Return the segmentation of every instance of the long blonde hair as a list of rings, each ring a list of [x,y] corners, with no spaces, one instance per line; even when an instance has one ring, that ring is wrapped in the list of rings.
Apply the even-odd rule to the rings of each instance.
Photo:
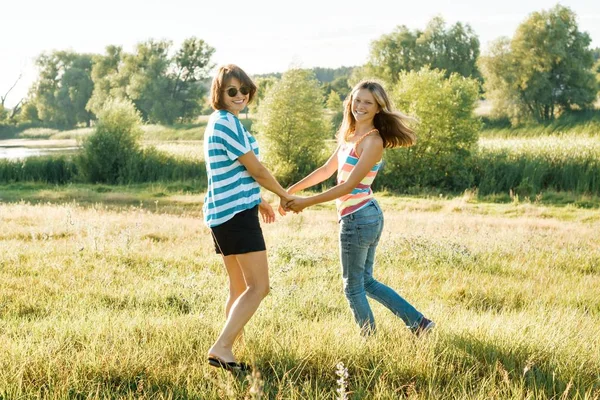
[[[373,122],[383,141],[384,148],[407,147],[414,145],[416,142],[416,136],[414,132],[406,123],[408,121],[417,121],[413,118],[405,115],[398,111],[394,111],[388,96],[381,84],[375,81],[369,80],[364,80],[355,85],[344,102],[344,113],[343,120],[337,135],[338,141],[342,140],[346,141],[349,137],[354,132],[356,121],[352,112],[352,107],[353,99],[357,91],[361,89],[367,89],[372,93],[379,107],[379,112],[375,116]]]

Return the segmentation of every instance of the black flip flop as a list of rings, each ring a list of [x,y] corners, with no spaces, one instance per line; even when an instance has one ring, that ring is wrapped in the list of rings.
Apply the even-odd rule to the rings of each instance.
[[[237,362],[226,362],[214,356],[208,357],[208,362],[211,366],[224,369],[231,372],[245,372],[250,370],[252,368],[248,364]]]

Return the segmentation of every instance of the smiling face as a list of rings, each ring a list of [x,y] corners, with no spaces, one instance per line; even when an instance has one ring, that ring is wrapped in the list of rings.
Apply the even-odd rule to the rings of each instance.
[[[355,92],[352,98],[352,112],[357,124],[362,124],[371,123],[379,110],[379,106],[370,90],[362,88]]]
[[[248,103],[249,99],[249,95],[247,90],[242,89],[242,84],[237,78],[233,77],[227,83],[223,88],[224,95],[223,100],[224,105],[226,110],[237,116],[245,108]],[[247,92],[243,95],[242,91]],[[234,93],[234,97],[230,95]]]

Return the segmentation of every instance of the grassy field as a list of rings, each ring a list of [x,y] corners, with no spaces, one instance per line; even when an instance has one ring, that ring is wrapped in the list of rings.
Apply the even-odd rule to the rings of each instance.
[[[213,252],[210,234],[201,221],[201,193],[184,187],[147,186],[123,190],[107,186],[35,190],[13,186],[0,189],[0,399],[52,398],[335,399],[464,399],[600,399],[600,216],[597,209],[545,206],[529,203],[494,204],[478,202],[470,195],[454,198],[415,198],[380,195],[380,202],[386,215],[386,227],[377,258],[376,277],[392,286],[439,325],[430,337],[415,339],[384,307],[373,305],[380,332],[366,342],[360,338],[343,295],[337,256],[337,223],[332,205],[317,207],[263,226],[269,250],[272,289],[235,349],[240,358],[255,365],[252,375],[236,377],[207,366],[204,355],[223,325],[227,278],[218,257]]]

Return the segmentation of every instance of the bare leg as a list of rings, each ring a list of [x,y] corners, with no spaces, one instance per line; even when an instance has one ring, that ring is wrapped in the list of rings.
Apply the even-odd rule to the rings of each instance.
[[[229,317],[229,313],[231,308],[233,304],[237,299],[247,288],[245,279],[240,266],[237,259],[235,255],[231,255],[229,256],[224,256],[223,259],[229,278],[229,295],[226,304],[226,317]]]
[[[228,256],[223,256],[224,263],[226,267],[229,278],[229,295],[225,306],[226,318],[229,317],[230,310],[235,301],[243,294],[247,287],[245,279],[241,268],[235,255]],[[243,329],[236,339],[236,341],[243,337]]]
[[[242,294],[234,301],[230,308],[228,317],[224,327],[219,337],[209,351],[209,355],[215,356],[226,362],[230,362],[235,361],[232,350],[236,337],[240,334],[246,324],[254,314],[263,299],[269,293],[269,284],[268,267],[266,251],[261,251],[238,255],[235,255],[246,283],[246,288]]]

